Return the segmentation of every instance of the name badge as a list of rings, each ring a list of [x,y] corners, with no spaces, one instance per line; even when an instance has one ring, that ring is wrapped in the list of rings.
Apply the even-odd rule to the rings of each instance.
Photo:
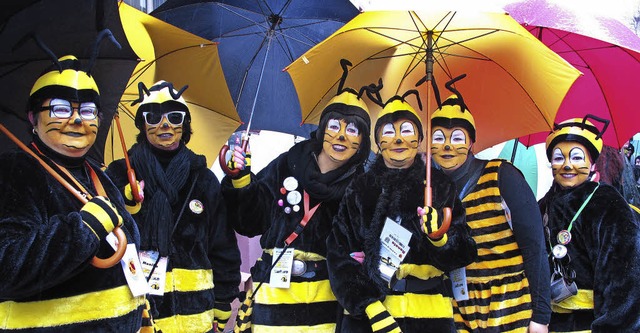
[[[154,295],[162,296],[164,293],[166,281],[166,273],[168,258],[166,257],[161,257],[158,261],[159,252],[155,251],[140,251],[139,254],[145,276],[148,281],[149,289],[149,294]],[[155,263],[155,270],[153,267]]]
[[[127,282],[128,286],[134,297],[143,295],[149,292],[149,288],[144,277],[142,268],[135,244],[127,244],[125,253],[120,261],[121,266]],[[115,251],[117,248],[117,238],[111,232],[106,238],[107,241]]]
[[[468,288],[466,280],[466,270],[465,266],[460,268],[456,269],[449,272],[449,276],[451,280],[452,284],[453,295],[456,301],[464,301],[469,299]]]
[[[275,266],[273,268],[270,273],[270,278],[269,283],[271,287],[278,288],[289,288],[290,284],[294,254],[294,248],[287,248],[285,252],[280,256],[283,250],[282,248],[275,248],[273,252],[272,265],[275,263]],[[275,262],[279,257],[281,257],[276,264]]]
[[[390,282],[397,269],[399,269],[401,263],[405,258],[410,249],[409,245],[408,245],[412,235],[411,232],[404,228],[398,223],[389,218],[387,218],[380,236],[381,243],[380,252],[380,260],[379,269],[382,278],[383,278],[388,282]]]

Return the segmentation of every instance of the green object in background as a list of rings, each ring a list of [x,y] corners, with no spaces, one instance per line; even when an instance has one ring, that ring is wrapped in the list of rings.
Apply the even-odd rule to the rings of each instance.
[[[515,151],[513,150],[515,140],[511,140],[506,142],[498,157],[512,162],[523,174],[526,180],[533,192],[537,198],[538,176],[538,167],[536,153],[535,149],[532,147],[527,147],[519,142]]]

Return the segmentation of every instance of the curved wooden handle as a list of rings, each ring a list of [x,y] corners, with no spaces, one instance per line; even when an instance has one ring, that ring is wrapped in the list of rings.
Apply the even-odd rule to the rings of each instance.
[[[127,176],[129,183],[131,187],[132,195],[134,199],[135,202],[139,203],[143,201],[143,198],[140,192],[139,187],[137,183],[135,172],[133,169],[128,169],[127,172]]]
[[[228,145],[224,145],[221,149],[219,155],[219,162],[220,166],[224,173],[232,177],[234,177],[238,175],[241,170],[236,168],[232,169],[227,166],[227,163],[225,159],[227,151],[229,150],[229,146]],[[243,139],[242,142],[242,150],[246,152],[246,151],[248,144],[248,139]]]
[[[438,239],[444,236],[444,235],[448,230],[450,226],[452,217],[452,212],[451,208],[447,207],[446,207],[444,208],[443,209],[443,221],[442,225],[439,229],[434,232],[430,234],[428,234],[428,237],[432,239]]]
[[[110,268],[117,264],[121,260],[125,253],[127,245],[127,241],[126,236],[119,226],[113,229],[114,234],[117,238],[117,249],[114,254],[110,257],[103,259],[99,258],[96,256],[91,260],[91,264],[95,267],[103,269]]]
[[[25,145],[7,129],[4,125],[0,124],[0,131],[2,132],[10,139],[21,149],[37,160],[42,167],[48,172],[64,187],[75,196],[81,203],[85,204],[89,201],[77,191],[63,178],[41,158]],[[110,268],[120,261],[124,254],[126,249],[127,241],[126,236],[122,230],[117,226],[113,231],[118,240],[118,249],[112,257],[105,259],[94,257],[91,262],[96,268]]]

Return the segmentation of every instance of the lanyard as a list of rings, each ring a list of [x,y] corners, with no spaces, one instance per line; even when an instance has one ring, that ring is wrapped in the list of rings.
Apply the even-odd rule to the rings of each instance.
[[[49,159],[52,163],[56,165],[67,177],[67,178],[73,182],[75,186],[77,191],[84,197],[89,200],[93,197],[89,191],[64,167],[60,165],[53,160]],[[93,169],[86,160],[84,164],[90,175],[90,179],[98,194],[99,195],[108,198],[106,192],[97,175]],[[40,155],[45,156],[39,149],[37,146],[33,145],[33,146],[37,151]]]
[[[297,238],[311,218],[317,209],[321,205],[319,203],[311,209],[309,209],[309,197],[308,193],[304,190],[304,209],[305,213],[300,223],[296,226],[295,230],[291,233],[285,241],[285,244],[288,246]]]
[[[573,223],[578,217],[587,204],[590,200],[596,191],[599,186],[599,182],[598,184],[586,199],[578,210],[574,215],[567,229],[567,232],[571,232],[572,227]],[[553,247],[551,243],[550,236],[549,239],[549,245],[552,250],[554,248]]]

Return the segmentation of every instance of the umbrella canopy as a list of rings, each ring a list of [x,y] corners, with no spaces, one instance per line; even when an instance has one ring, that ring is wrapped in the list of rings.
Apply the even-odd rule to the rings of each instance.
[[[138,57],[129,45],[122,28],[116,0],[88,0],[84,1],[64,0],[16,1],[11,0],[0,3],[0,10],[7,19],[0,28],[0,87],[0,121],[25,143],[31,141],[31,134],[25,111],[31,88],[43,71],[52,64],[52,58],[33,41],[22,39],[33,32],[58,57],[66,55],[74,55],[86,66],[89,61],[99,31],[107,27],[121,46],[120,48],[105,39],[100,45],[97,60],[91,72],[100,90],[102,119],[96,141],[88,156],[98,161],[102,161],[101,148],[104,144],[116,107],[131,74],[137,63]],[[0,135],[0,150],[8,150],[17,147],[4,136]]]
[[[615,19],[570,9],[542,0],[531,0],[506,5],[505,10],[537,38],[581,71],[584,75],[577,79],[560,106],[556,119],[557,123],[572,118],[582,118],[588,113],[612,121],[603,137],[604,143],[619,148],[635,134],[640,131],[640,113],[636,112],[638,103],[635,95],[639,89],[638,79],[640,75],[640,39],[626,26]],[[549,131],[519,138],[526,146],[544,142]]]
[[[325,38],[359,13],[349,0],[261,0],[247,1],[227,0],[213,1],[191,0],[168,0],[151,14],[156,17],[209,40],[220,42],[219,49],[221,61],[230,90],[243,123],[240,129],[270,130],[308,137],[315,126],[301,124],[300,108],[295,90],[288,75],[282,73],[282,69],[311,47]]]
[[[142,60],[135,69],[128,83],[119,105],[119,112],[126,143],[129,147],[135,142],[135,138],[139,131],[135,126],[134,121],[138,104],[131,106],[131,102],[139,98],[138,82],[142,82],[148,88],[160,80],[171,82],[176,89],[189,85],[183,95],[191,113],[193,134],[188,146],[196,152],[205,155],[209,163],[213,163],[220,148],[241,123],[226,84],[219,58],[217,44],[180,29],[125,4],[120,4],[120,11],[126,35],[134,49]],[[105,148],[105,161],[109,162],[122,157],[123,153],[116,130],[112,129]]]
[[[323,107],[335,93],[341,72],[337,61],[344,57],[353,63],[347,81],[347,86],[361,86],[382,78],[384,86],[381,92],[383,100],[415,88],[428,72],[440,85],[462,74],[467,74],[466,78],[455,83],[455,89],[459,90],[475,119],[478,137],[474,148],[476,152],[493,145],[526,134],[551,129],[555,114],[566,92],[580,73],[529,33],[509,16],[503,13],[435,11],[373,11],[361,13],[324,41],[317,45],[287,67],[298,93],[304,122],[317,123]],[[430,113],[437,108],[430,86],[421,85],[418,89],[428,112],[423,118],[423,125],[427,126]],[[378,108],[370,104],[373,119]]]

